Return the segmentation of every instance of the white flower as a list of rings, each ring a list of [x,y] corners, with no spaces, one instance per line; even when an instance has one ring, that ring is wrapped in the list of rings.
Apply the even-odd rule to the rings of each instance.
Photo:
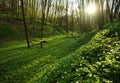
[[[111,46],[112,45],[108,45],[109,49]]]
[[[101,71],[103,69],[98,69]]]
[[[116,56],[116,59],[119,59],[119,56]]]
[[[105,51],[102,52],[105,53]]]
[[[76,83],[79,83],[79,81],[76,81]]]
[[[82,64],[79,65],[82,66]]]
[[[102,60],[101,56],[99,59],[100,60]]]
[[[76,69],[76,72],[78,72],[78,69]]]
[[[105,67],[105,65],[102,66]]]
[[[118,46],[118,44],[115,45]]]
[[[100,56],[100,54],[97,55]]]
[[[110,52],[107,54],[112,54]]]
[[[66,74],[68,72],[65,71],[64,73]]]
[[[84,57],[81,58],[84,59]]]
[[[88,58],[89,58],[89,56],[85,57]]]
[[[91,75],[93,74],[89,74],[89,77],[93,76]]]
[[[62,76],[62,80],[64,77],[65,76]]]
[[[112,52],[113,52],[113,49],[109,50]]]
[[[115,69],[114,72],[115,73],[116,73]]]
[[[110,64],[112,61],[113,60],[109,60]]]

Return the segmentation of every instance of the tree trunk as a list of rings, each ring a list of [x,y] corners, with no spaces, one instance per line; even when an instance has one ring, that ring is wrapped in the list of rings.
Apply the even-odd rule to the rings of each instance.
[[[27,44],[27,47],[30,48],[29,40],[28,35],[26,22],[24,10],[24,7],[23,0],[21,0],[21,3],[22,13],[24,25],[25,32],[25,36]]]
[[[68,0],[66,0],[66,35],[68,38],[68,31],[69,33],[68,26]]]

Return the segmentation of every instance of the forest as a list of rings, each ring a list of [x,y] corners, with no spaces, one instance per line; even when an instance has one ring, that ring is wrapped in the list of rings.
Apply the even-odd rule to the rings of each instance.
[[[120,81],[120,0],[0,0],[0,83],[119,83]]]

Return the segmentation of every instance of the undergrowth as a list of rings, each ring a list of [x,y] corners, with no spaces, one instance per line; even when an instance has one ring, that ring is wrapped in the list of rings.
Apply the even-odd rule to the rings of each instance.
[[[120,33],[119,35],[120,27],[119,29],[120,23],[118,22],[114,22],[114,24],[108,24],[106,29],[102,30],[104,31],[99,31],[91,40],[91,41],[79,48],[76,53],[71,54],[69,58],[64,59],[63,61],[59,62],[59,65],[54,68],[42,77],[42,80],[37,80],[40,81],[42,83],[104,83],[108,82],[112,83],[119,83],[120,81],[119,77],[120,75]]]
[[[43,45],[43,49],[39,49],[40,42],[39,44],[40,40],[38,39],[32,39],[30,40],[32,49],[26,49],[25,46],[25,41],[21,41],[17,42],[15,41],[8,43],[4,43],[0,44],[0,82],[3,83],[104,83],[108,82],[119,83],[120,79],[119,80],[120,72],[120,27],[119,29],[120,23],[118,22],[114,22],[112,23],[108,23],[105,25],[105,29],[96,33],[96,31],[85,34],[80,35],[80,39],[77,38],[77,41],[75,38],[71,37],[58,36],[50,38],[45,38],[43,39],[47,42]]]

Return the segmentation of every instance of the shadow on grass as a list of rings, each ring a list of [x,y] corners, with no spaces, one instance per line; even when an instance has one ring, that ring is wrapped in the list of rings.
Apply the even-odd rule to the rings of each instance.
[[[20,80],[19,83],[20,81],[24,82],[24,81],[29,79],[37,73],[43,71],[40,69],[48,67],[46,68],[48,69],[50,65],[47,64],[52,64],[57,63],[60,59],[65,57],[76,51],[78,47],[79,48],[83,45],[90,41],[92,37],[96,33],[88,33],[88,34],[84,36],[77,41],[71,37],[72,38],[65,38],[63,37],[54,39],[49,41],[45,44],[43,49],[37,48],[39,44],[39,43],[32,45],[32,48],[30,49],[26,49],[26,47],[22,47],[14,48],[7,50],[4,54],[3,52],[2,56],[5,56],[0,58],[2,61],[0,63],[0,72],[3,72],[0,76],[3,79],[7,79],[7,80],[12,82],[12,80],[17,81],[15,78],[15,77]],[[27,67],[27,70],[24,69],[24,67]],[[12,71],[12,73],[9,77],[9,72],[10,74]],[[27,75],[29,71],[30,72],[32,72],[28,74],[30,75]],[[16,75],[16,77],[14,74],[15,71]],[[22,71],[17,71],[20,69]],[[8,78],[5,77],[8,75]],[[27,76],[25,79],[24,76]],[[19,75],[17,74],[18,72],[19,74]]]
[[[76,42],[69,47],[73,50],[70,51],[73,51],[79,48],[83,45],[87,44],[92,38],[93,36],[94,38],[94,35],[98,32],[96,31],[92,32],[91,32],[84,34],[86,35],[81,36],[79,40],[76,41],[78,42]]]
[[[5,53],[5,49],[1,56],[3,57],[0,57],[1,61],[0,62],[0,72],[2,72],[0,76],[3,79],[7,79],[7,80],[12,82],[12,80],[17,80],[13,78],[17,77],[15,78],[21,78],[22,81],[27,80],[24,77],[24,75],[27,75],[27,71],[31,72],[31,74],[26,78],[30,78],[30,76],[34,76],[35,75],[35,72],[39,72],[42,70],[40,69],[44,67],[48,64],[54,64],[57,60],[70,54],[72,52],[69,52],[67,48],[73,43],[76,42],[76,41],[68,39],[58,38],[59,39],[55,39],[46,43],[43,49],[35,48],[34,47],[30,49],[26,49],[25,47],[21,47],[15,48],[17,47],[7,50]],[[24,65],[29,70],[25,71],[24,70]],[[15,77],[14,72],[21,74],[17,76],[16,75]],[[45,58],[46,57],[49,55],[50,56],[48,61],[48,58]],[[31,64],[33,66],[28,67],[27,66]],[[44,66],[40,66],[43,64],[44,64]],[[42,59],[44,58],[44,59],[45,60],[40,60]],[[23,72],[20,72],[21,70]],[[11,75],[8,74],[12,73],[11,74]],[[8,78],[5,77],[7,76]],[[37,60],[37,64],[36,62]],[[20,71],[18,71],[19,69]],[[34,75],[33,74],[34,71]]]

